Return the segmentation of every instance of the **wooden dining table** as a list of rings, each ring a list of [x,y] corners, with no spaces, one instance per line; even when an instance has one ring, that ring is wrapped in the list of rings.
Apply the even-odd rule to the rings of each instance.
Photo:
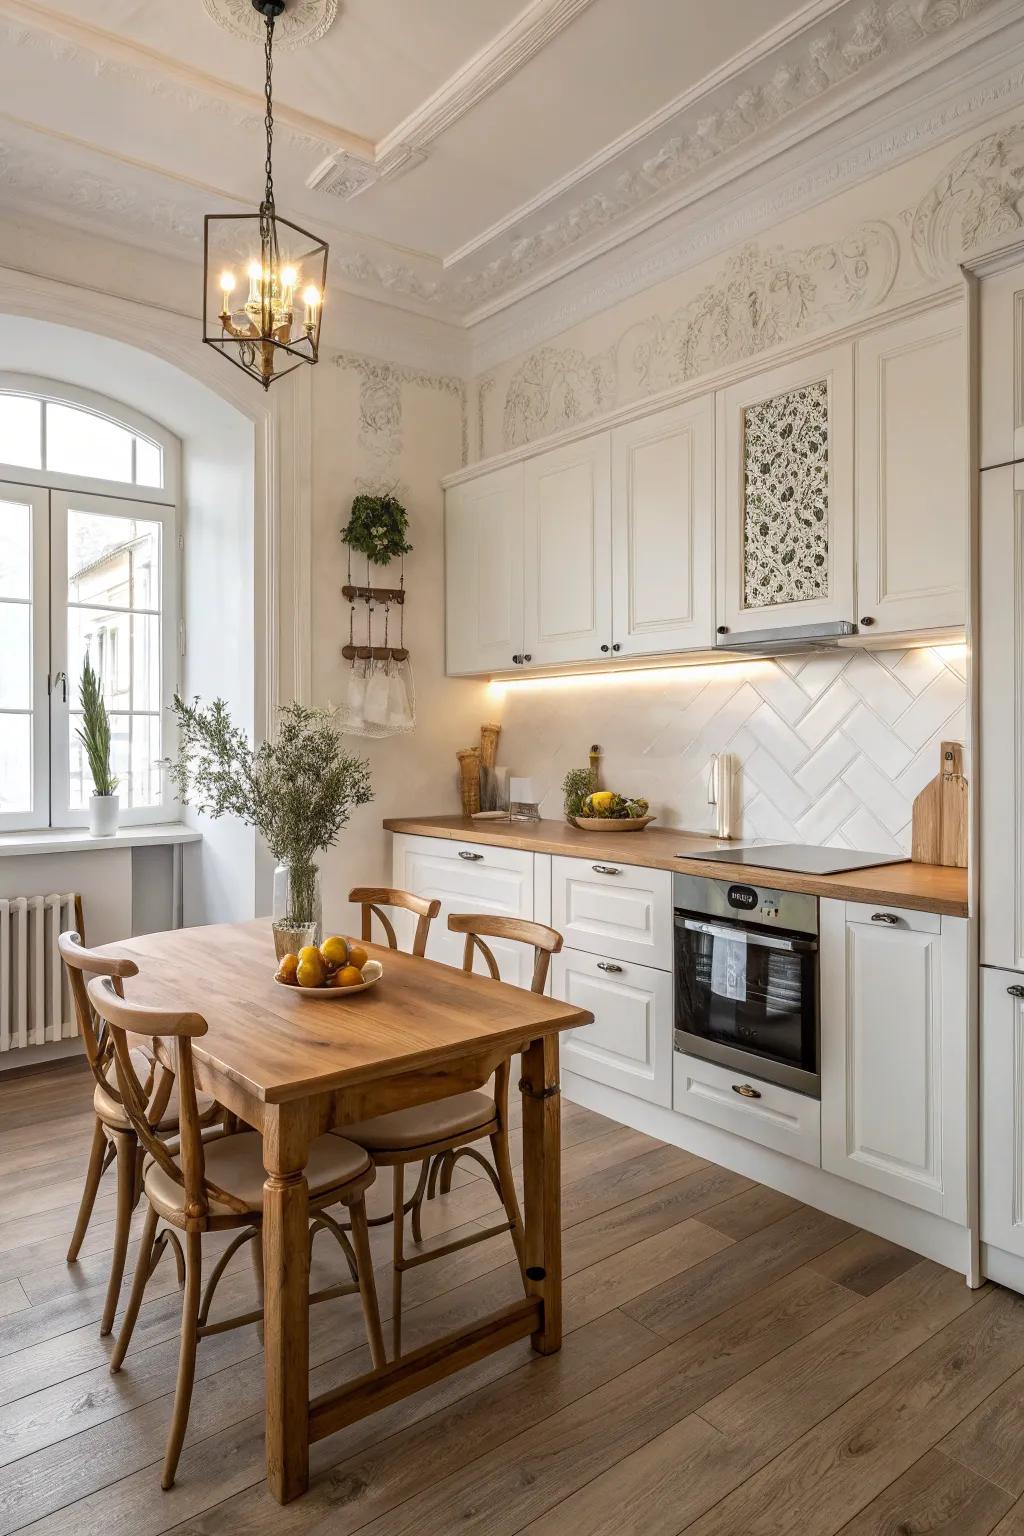
[[[383,964],[383,978],[372,988],[332,1002],[278,984],[270,919],[149,934],[108,946],[109,953],[134,959],[140,974],[124,983],[128,1001],[197,1012],[208,1022],[208,1032],[192,1041],[197,1084],[232,1114],[262,1134],[265,1172],[262,1239],[264,1264],[267,1476],[272,1493],[282,1504],[302,1494],[308,1486],[309,1444],[526,1336],[541,1355],[558,1351],[561,1341],[559,1032],[591,1022],[593,1015],[566,1003],[432,961],[369,945],[368,951]],[[305,1169],[311,1142],[330,1128],[483,1086],[500,1062],[522,1051],[525,1297],[315,1398],[309,1398],[309,1207]],[[170,1047],[157,1046],[166,1066],[174,1067]]]

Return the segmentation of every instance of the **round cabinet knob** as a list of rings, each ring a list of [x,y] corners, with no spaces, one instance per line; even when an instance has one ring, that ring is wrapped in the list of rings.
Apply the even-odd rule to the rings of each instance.
[[[527,653],[521,658],[524,663],[528,663],[532,662],[532,654]]]
[[[514,654],[512,660],[515,665],[521,664],[522,657],[519,654]]]
[[[875,623],[875,619],[870,616],[864,616],[859,620],[861,627],[865,628],[873,626]]]
[[[721,635],[726,635],[729,631],[728,626],[724,625],[719,625],[717,628],[717,633]]]
[[[616,653],[621,651],[621,643],[613,643],[612,647],[612,651]]]
[[[608,653],[610,649],[609,644],[602,644],[600,649],[602,653]]]

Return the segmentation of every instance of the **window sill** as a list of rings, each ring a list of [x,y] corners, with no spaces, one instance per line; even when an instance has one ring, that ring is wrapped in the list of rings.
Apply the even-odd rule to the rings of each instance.
[[[34,831],[18,831],[0,834],[0,856],[109,850],[113,848],[126,848],[186,844],[201,841],[202,833],[179,822],[159,825],[140,825],[122,828],[110,837],[92,837],[87,828],[49,829]]]

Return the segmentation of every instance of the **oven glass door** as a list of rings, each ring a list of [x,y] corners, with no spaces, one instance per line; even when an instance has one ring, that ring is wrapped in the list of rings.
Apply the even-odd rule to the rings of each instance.
[[[764,932],[743,924],[720,923],[677,911],[675,919],[675,1026],[680,1032],[764,1057],[771,1062],[817,1074],[817,944],[814,939]]]

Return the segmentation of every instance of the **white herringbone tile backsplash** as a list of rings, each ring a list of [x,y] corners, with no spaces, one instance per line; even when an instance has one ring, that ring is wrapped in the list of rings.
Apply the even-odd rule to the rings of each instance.
[[[703,832],[714,829],[714,810],[706,800],[711,753],[730,750],[740,759],[741,836],[909,853],[911,806],[916,793],[938,772],[940,740],[966,741],[966,653],[962,646],[887,652],[841,651],[782,660],[623,674],[614,678],[533,680],[504,688],[500,758],[514,773],[533,777],[542,793],[541,814],[557,818],[562,812],[560,784],[568,768],[586,765],[590,744],[601,745],[606,786],[648,798],[662,825]]]

